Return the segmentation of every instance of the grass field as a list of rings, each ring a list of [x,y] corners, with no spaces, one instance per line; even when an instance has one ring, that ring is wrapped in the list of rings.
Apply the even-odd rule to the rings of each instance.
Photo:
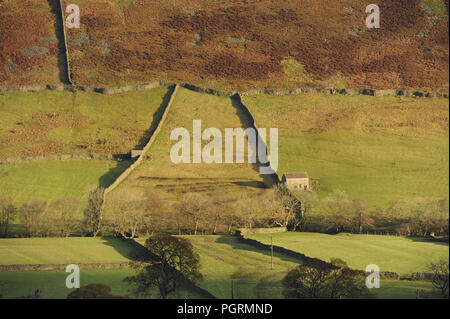
[[[0,157],[28,156],[62,154],[79,154],[94,153],[107,154],[126,153],[137,146],[142,147],[150,137],[157,125],[168,97],[168,90],[165,86],[146,91],[135,91],[112,95],[84,92],[77,92],[73,93],[66,91],[17,92],[0,94]]]
[[[0,272],[0,294],[3,294],[3,298],[16,298],[30,295],[34,295],[34,291],[39,288],[42,292],[42,298],[47,299],[64,299],[73,289],[68,289],[65,284],[66,279],[69,274],[64,271],[50,270],[52,271],[28,271],[6,272]],[[112,294],[122,296],[130,296],[130,286],[123,282],[124,277],[135,275],[133,269],[109,269],[111,270],[82,269],[80,272],[80,285],[83,286],[94,283],[106,284],[112,288]],[[190,298],[201,299],[202,297],[190,291],[180,290],[168,298],[174,298],[183,299]]]
[[[427,281],[421,281],[399,280],[383,280],[383,278],[380,282],[380,288],[371,290],[377,299],[415,299],[418,297],[416,292],[419,290],[429,293],[432,289],[432,283]],[[419,298],[423,298],[425,296],[419,294]]]
[[[449,160],[448,101],[444,99],[424,99],[385,97],[347,96],[328,96],[320,94],[302,94],[289,96],[274,96],[262,95],[254,97],[245,97],[244,102],[251,112],[259,127],[277,127],[279,131],[279,168],[278,173],[307,171],[310,177],[320,179],[319,196],[323,197],[334,190],[344,190],[351,199],[366,199],[371,207],[378,206],[384,208],[393,200],[421,197],[429,199],[441,199],[449,196]]]
[[[118,239],[105,237],[101,238],[73,238],[0,239],[0,265],[23,264],[67,264],[90,263],[113,263],[130,261],[127,257],[132,248],[129,244]],[[45,271],[14,271],[0,272],[0,293],[5,298],[14,298],[33,294],[36,289],[41,289],[43,293],[43,298],[65,298],[72,290],[65,287],[65,281],[68,274],[63,270],[47,270]],[[111,286],[113,294],[122,295],[130,295],[129,286],[123,282],[123,278],[135,274],[132,269],[80,269],[80,282],[81,286],[93,283],[102,283]],[[191,291],[181,290],[172,298],[201,298],[201,296]]]
[[[240,243],[235,236],[187,236],[200,256],[201,268],[204,280],[198,285],[220,298],[229,299],[232,295],[231,289],[233,281],[234,298],[281,298],[282,285],[281,281],[289,269],[298,265],[299,260],[279,253],[274,253],[274,269],[270,270],[270,251],[258,249],[250,245]],[[22,239],[0,239],[0,264],[51,264],[124,262],[131,247],[118,239],[106,238],[76,238],[58,239],[44,238]],[[0,292],[6,299],[32,294],[35,289],[42,289],[45,298],[65,298],[69,292],[65,285],[65,279],[68,274],[63,271],[10,271],[0,273]],[[129,290],[122,279],[134,273],[131,269],[115,269],[111,270],[81,269],[81,285],[92,283],[103,283],[112,287],[114,294],[127,295]],[[431,289],[431,284],[426,282],[381,280],[381,288],[373,291],[377,298],[415,298],[415,290],[420,289],[427,290]],[[196,299],[202,297],[190,291],[182,290],[171,298]],[[140,238],[139,242],[144,243],[146,238]]]
[[[277,253],[274,254],[274,269],[270,270],[270,252],[265,250],[258,249],[250,245],[239,243],[237,238],[233,236],[221,236],[211,235],[207,236],[185,236],[189,239],[200,256],[201,270],[205,280],[198,285],[207,290],[219,298],[231,299],[231,294],[232,280],[234,288],[234,298],[281,298],[281,280],[290,268],[294,267],[300,262],[293,258]],[[145,244],[145,238],[139,241]]]
[[[130,161],[84,160],[68,160],[66,161],[37,161],[0,165],[0,193],[11,197],[17,205],[37,198],[51,202],[57,199],[71,197],[83,199],[89,190],[96,187],[106,187],[110,185],[120,173],[128,167]]]
[[[270,235],[273,239],[274,245],[281,246],[294,251],[300,252],[310,257],[315,257],[329,262],[330,258],[337,257],[347,262],[350,267],[364,270],[368,264],[375,264],[379,266],[381,271],[392,271],[397,272],[402,276],[409,276],[413,272],[417,272],[426,271],[426,268],[429,263],[440,258],[448,258],[449,252],[449,248],[448,244],[436,242],[429,242],[420,238],[412,238],[388,236],[364,235],[359,235],[343,233],[336,235],[330,235],[315,233],[286,232],[288,233],[264,234],[246,234],[247,237],[266,243],[270,243]]]
[[[184,236],[189,239],[200,256],[201,270],[205,280],[199,283],[200,286],[218,297],[227,299],[231,298],[232,280],[234,289],[234,298],[282,298],[282,287],[281,280],[289,270],[299,264],[299,260],[280,253],[274,252],[274,269],[270,270],[270,251],[259,249],[251,245],[240,243],[236,237],[232,236]],[[380,288],[371,290],[377,298],[386,299],[401,299],[416,298],[416,290],[421,289],[428,291],[432,288],[431,283],[405,280],[387,280],[381,279]],[[140,239],[141,244],[145,243],[145,239]]]
[[[130,260],[127,257],[132,248],[129,244],[118,239],[105,237],[101,238],[79,238],[73,237],[71,238],[30,238],[8,239],[0,239],[0,264],[4,265],[17,264],[55,264],[88,263],[103,263],[126,262]]]
[[[114,196],[115,192],[129,190],[139,196],[149,187],[164,200],[170,203],[175,203],[185,193],[195,192],[207,195],[219,191],[230,201],[244,195],[250,196],[263,194],[266,190],[267,185],[253,164],[248,164],[247,153],[247,141],[245,141],[245,148],[244,163],[236,163],[230,164],[224,163],[184,163],[176,164],[172,162],[170,155],[171,148],[178,141],[171,141],[170,136],[173,129],[178,128],[186,128],[189,132],[192,146],[193,126],[193,120],[201,120],[202,131],[210,127],[219,129],[224,137],[224,128],[235,128],[248,127],[248,119],[243,115],[243,110],[236,106],[230,98],[220,97],[198,93],[186,89],[180,88],[161,130],[147,154],[150,158],[144,161],[132,173],[110,196]],[[208,141],[203,141],[202,146],[206,145]],[[225,142],[222,142],[222,150],[225,146]],[[191,162],[193,158],[191,145]]]

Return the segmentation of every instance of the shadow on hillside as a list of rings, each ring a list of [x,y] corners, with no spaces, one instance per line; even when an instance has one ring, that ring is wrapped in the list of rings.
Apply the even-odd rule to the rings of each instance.
[[[62,83],[66,84],[70,84],[67,66],[67,60],[65,43],[64,38],[64,31],[63,27],[62,14],[59,2],[60,1],[48,0],[47,1],[51,9],[51,13],[55,16],[55,23],[54,25],[56,37],[58,41],[58,60],[57,60],[59,72],[59,79]]]
[[[264,141],[258,133],[254,125],[254,120],[252,116],[244,105],[243,106],[238,95],[232,95],[231,100],[232,105],[236,110],[236,114],[239,118],[241,123],[242,128],[246,129],[247,128],[253,128],[257,133],[257,145],[264,145],[267,150],[267,146]],[[278,179],[276,174],[266,175],[268,174],[260,175],[263,180],[264,184],[268,187],[271,187],[278,183]],[[261,164],[257,159],[257,163],[252,164],[254,170],[259,173],[260,166],[268,166]],[[252,151],[258,153],[258,146],[254,145],[252,148]],[[249,143],[249,148],[251,147]]]
[[[240,242],[237,236],[229,235],[222,235],[216,239],[215,243],[228,244],[233,249],[259,253],[268,257],[272,256],[271,255],[271,250],[259,248],[250,244]],[[274,257],[284,261],[300,263],[300,260],[278,252],[274,252]]]
[[[118,238],[111,237],[107,237],[101,237],[101,239],[105,241],[104,242],[105,245],[113,247],[115,250],[117,252],[124,257],[130,260],[132,256],[130,254],[133,250],[134,248],[129,242],[122,240]]]
[[[162,117],[168,105],[170,99],[172,95],[175,88],[175,86],[170,86],[172,87],[169,87],[167,92],[162,99],[161,103],[158,109],[153,115],[153,119],[149,129],[147,129],[144,133],[144,134],[140,139],[138,143],[134,148],[135,149],[143,149],[144,147],[149,141],[161,120]]]
[[[99,178],[99,187],[103,188],[107,188],[108,187],[134,162],[131,160],[119,160],[117,161],[116,162],[116,166],[112,168],[105,174]]]
[[[418,242],[431,243],[443,246],[449,246],[448,237],[446,242],[443,238],[442,240],[431,237],[404,237],[414,242]]]
[[[232,182],[232,184],[239,186],[247,187],[251,187],[261,189],[269,188],[269,187],[266,183],[258,181],[247,181],[245,182]]]

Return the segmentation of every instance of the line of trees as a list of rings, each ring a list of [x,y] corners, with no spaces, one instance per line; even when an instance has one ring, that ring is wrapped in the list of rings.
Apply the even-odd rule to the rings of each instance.
[[[42,236],[65,237],[75,234],[86,236],[97,236],[103,234],[116,234],[126,237],[146,236],[163,231],[178,234],[201,234],[230,233],[239,228],[275,227],[280,226],[293,230],[329,233],[349,232],[356,233],[379,233],[410,236],[449,235],[449,203],[447,199],[437,200],[427,200],[418,198],[396,201],[385,209],[370,209],[366,201],[360,199],[350,200],[343,191],[335,191],[323,199],[319,199],[316,193],[307,191],[292,192],[280,185],[271,190],[267,190],[263,194],[250,197],[246,193],[240,198],[230,200],[228,192],[219,189],[211,194],[193,193],[183,194],[175,203],[167,203],[148,189],[141,195],[129,190],[118,190],[109,195],[104,216],[102,214],[104,203],[104,190],[99,188],[89,192],[86,199],[63,198],[55,201],[49,205],[44,201],[37,199],[25,202],[18,208],[9,197],[0,196],[0,236],[5,237],[11,234],[11,223],[19,220],[23,227],[23,236],[31,237]]]
[[[103,204],[103,189],[94,189],[88,193],[87,204],[83,212],[83,200],[72,198],[66,198],[58,199],[49,205],[46,201],[40,199],[36,199],[25,202],[20,206],[16,206],[11,198],[7,196],[0,196],[0,237],[18,236],[23,237],[68,237],[74,234],[90,236],[95,236],[101,231],[101,208]],[[18,222],[22,225],[22,229],[12,229],[12,226]]]
[[[306,231],[333,233],[343,232],[362,233],[385,233],[393,235],[415,236],[448,235],[449,231],[449,204],[448,199],[432,200],[417,198],[392,202],[386,209],[375,208],[370,210],[367,202],[361,199],[349,200],[345,193],[341,191],[335,191],[322,200],[318,199],[316,194],[307,192],[294,194],[303,203],[303,221],[301,227],[295,229]]]

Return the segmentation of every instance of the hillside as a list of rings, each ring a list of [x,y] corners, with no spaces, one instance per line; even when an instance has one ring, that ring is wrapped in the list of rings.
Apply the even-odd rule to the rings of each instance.
[[[244,144],[244,163],[225,163],[225,142],[221,141],[222,153],[222,163],[193,163],[193,145],[189,146],[191,150],[190,157],[190,163],[174,163],[171,158],[171,150],[179,139],[171,141],[170,137],[173,130],[177,128],[186,128],[190,134],[190,141],[192,145],[193,133],[193,120],[201,120],[201,128],[202,132],[208,128],[217,128],[225,138],[225,128],[249,128],[249,120],[244,113],[242,108],[235,104],[232,99],[203,94],[180,88],[176,96],[160,131],[156,137],[155,141],[145,155],[144,160],[107,198],[106,214],[108,214],[108,207],[119,205],[115,200],[123,201],[121,198],[142,198],[147,191],[151,191],[162,200],[166,209],[173,210],[172,205],[179,203],[181,198],[187,194],[194,193],[200,194],[215,201],[214,206],[219,206],[231,203],[239,199],[260,196],[266,193],[273,179],[259,174],[259,165],[248,163],[248,144],[246,138]],[[202,224],[208,224],[206,216],[202,216]],[[202,147],[208,144],[208,140],[202,140]],[[224,214],[230,214],[226,210]]]
[[[0,2],[0,86],[6,86],[40,84],[52,84],[67,83],[67,74],[66,57],[64,47],[64,39],[62,33],[62,20],[57,1],[28,0],[16,1],[5,0]]]
[[[166,87],[159,87],[148,91],[123,93],[112,96],[88,92],[47,91],[35,92],[15,92],[0,94],[0,160],[9,157],[28,157],[73,154],[125,154],[137,147],[142,147],[147,142],[158,123],[166,103],[168,90]]]
[[[323,197],[336,190],[344,190],[351,199],[362,199],[367,201],[371,207],[378,206],[384,208],[392,201],[401,199],[424,198],[436,200],[448,197],[449,158],[448,101],[443,99],[422,99],[390,97],[342,96],[329,96],[322,94],[301,94],[303,95],[280,96],[261,95],[253,97],[244,97],[244,103],[253,115],[258,126],[263,127],[279,127],[279,175],[289,172],[298,172],[307,171],[310,177],[320,181],[317,189],[319,196]]]
[[[192,83],[210,87],[237,89],[257,87],[318,86],[340,86],[383,88],[422,88],[448,91],[448,0],[384,0],[378,2],[381,13],[381,29],[368,29],[365,25],[365,6],[356,0],[325,1],[319,0],[290,1],[286,0],[240,1],[169,0],[123,1],[74,0],[62,2],[79,4],[81,11],[81,28],[67,30],[69,58],[73,82],[82,85],[115,85],[160,80]],[[35,12],[44,12],[27,23],[21,23],[25,17],[24,8],[13,1],[5,1],[0,4],[0,31],[0,47],[8,48],[0,50],[0,85],[54,82],[57,68],[64,74],[65,57],[61,50],[61,25],[57,23],[57,7],[50,8],[47,2],[26,0],[24,6]]]
[[[270,244],[271,236],[273,241],[274,245],[279,246],[302,253],[308,256],[328,261],[332,258],[339,258],[347,262],[351,268],[364,270],[369,264],[375,264],[379,266],[381,271],[392,271],[397,272],[402,276],[409,276],[414,272],[426,271],[428,263],[448,256],[448,244],[439,242],[430,242],[423,238],[367,235],[351,234],[343,233],[336,235],[331,235],[315,233],[295,232],[286,232],[288,233],[265,234],[247,234],[246,237],[260,241],[266,244]]]

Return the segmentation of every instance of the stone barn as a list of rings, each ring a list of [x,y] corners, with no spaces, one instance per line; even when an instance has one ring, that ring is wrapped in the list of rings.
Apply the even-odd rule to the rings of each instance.
[[[302,173],[287,173],[282,176],[282,181],[286,186],[289,189],[293,189],[310,190],[309,182],[309,178],[308,173],[304,172]]]

